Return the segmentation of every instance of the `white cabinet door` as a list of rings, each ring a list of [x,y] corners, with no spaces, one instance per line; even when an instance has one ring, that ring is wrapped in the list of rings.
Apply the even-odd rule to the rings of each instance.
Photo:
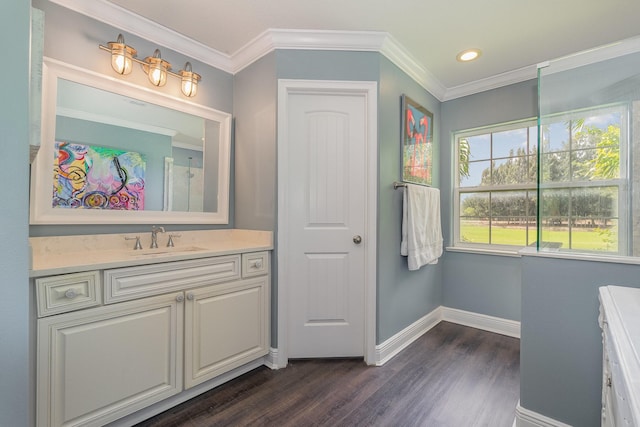
[[[55,316],[38,320],[38,363],[37,418],[38,426],[102,425],[180,392],[182,388],[182,383],[183,293],[174,293],[166,295]]]
[[[269,349],[269,275],[256,278],[193,290],[186,293],[185,321],[185,389],[201,383],[267,354]]]

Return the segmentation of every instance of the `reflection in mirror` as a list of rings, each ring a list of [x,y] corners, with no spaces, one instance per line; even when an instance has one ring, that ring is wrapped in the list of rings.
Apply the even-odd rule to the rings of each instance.
[[[228,223],[229,146],[230,142],[230,115],[181,100],[144,90],[126,83],[70,67],[52,60],[46,60],[44,112],[42,148],[36,159],[32,191],[32,223],[170,223]]]

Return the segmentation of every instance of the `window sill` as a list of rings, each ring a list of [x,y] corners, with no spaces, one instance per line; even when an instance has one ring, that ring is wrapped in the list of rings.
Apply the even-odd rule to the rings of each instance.
[[[604,256],[595,254],[573,253],[558,251],[538,251],[534,248],[527,247],[519,251],[519,256],[533,256],[537,257],[561,259],[576,260],[596,262],[600,262],[624,264],[640,265],[640,257],[624,256]]]
[[[477,254],[498,256],[515,257],[521,257],[520,250],[516,249],[511,250],[490,248],[475,248],[467,247],[454,246],[450,247],[445,248],[447,252],[453,252],[464,253]]]
[[[519,249],[510,250],[506,249],[477,248],[454,246],[444,248],[448,252],[488,255],[496,256],[515,257],[532,256],[536,257],[560,259],[589,261],[592,262],[600,262],[624,264],[640,265],[640,257],[624,256],[605,256],[594,254],[576,253],[572,253],[554,250],[538,251],[532,247],[527,247]]]

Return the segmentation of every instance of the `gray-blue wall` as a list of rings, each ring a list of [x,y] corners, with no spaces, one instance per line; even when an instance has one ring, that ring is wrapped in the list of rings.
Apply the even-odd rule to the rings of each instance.
[[[443,292],[443,306],[513,320],[520,320],[520,299],[521,295],[520,258],[511,257],[452,252],[446,252],[443,258],[442,286]],[[453,185],[454,181],[453,160],[453,133],[457,131],[518,120],[534,118],[537,114],[537,91],[536,79],[444,102],[442,106],[441,133],[440,141],[442,148],[440,152],[441,176],[443,232],[445,236],[445,245],[451,246],[453,242]]]
[[[20,0],[0,1],[0,39],[11,42],[11,66],[0,67],[0,76],[4,83],[0,91],[0,145],[3,155],[3,165],[0,169],[0,182],[3,182],[3,203],[0,203],[0,285],[2,292],[0,303],[0,414],[0,426],[30,426],[34,419],[34,403],[31,386],[33,377],[31,362],[33,355],[30,351],[30,314],[28,276],[28,219],[29,127],[28,123],[30,24],[30,3]]]
[[[378,305],[377,309],[378,323],[377,339],[380,344],[442,304],[442,258],[438,264],[424,266],[417,271],[409,271],[407,267],[407,258],[400,255],[402,208],[402,190],[394,190],[393,183],[401,179],[401,95],[405,94],[434,114],[434,141],[439,141],[442,134],[440,130],[441,113],[440,102],[385,57],[380,56],[380,72],[378,130],[379,137],[378,228],[378,296]],[[433,186],[440,189],[443,181],[439,178],[440,164],[435,160]],[[435,143],[434,148],[434,158],[439,159],[440,144]],[[441,192],[441,198],[447,194]]]
[[[276,56],[273,52],[258,60],[235,75],[234,82],[235,166],[234,185],[232,189],[235,193],[235,224],[237,228],[263,230],[276,231],[277,219],[276,204],[277,200],[276,129],[277,82],[276,75]],[[271,302],[271,346],[277,349],[277,303],[278,299],[277,278],[277,257],[273,256],[271,260],[272,283]]]
[[[600,427],[602,374],[602,338],[598,323],[598,287],[610,284],[623,286],[640,287],[640,267],[635,265],[524,256],[522,260],[521,376],[521,390],[520,403],[522,407],[574,426],[587,427]]]

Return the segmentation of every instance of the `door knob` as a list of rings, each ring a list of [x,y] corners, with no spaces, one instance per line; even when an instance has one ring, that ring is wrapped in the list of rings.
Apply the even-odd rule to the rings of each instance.
[[[362,241],[362,237],[359,235],[357,235],[353,237],[353,242],[356,244],[360,244]]]

